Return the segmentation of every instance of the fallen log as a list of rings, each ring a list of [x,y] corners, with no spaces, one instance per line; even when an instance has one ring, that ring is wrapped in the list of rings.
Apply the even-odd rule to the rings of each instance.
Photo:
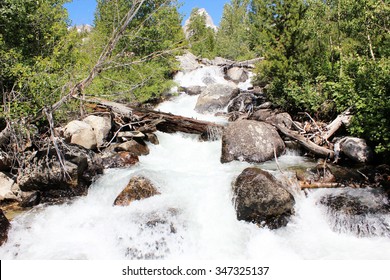
[[[122,116],[126,116],[127,118],[136,119],[138,123],[149,123],[149,125],[153,124],[157,130],[168,133],[183,132],[193,134],[208,134],[210,130],[222,131],[223,125],[218,124],[211,122],[197,120],[195,119],[158,111],[134,107],[127,107],[126,105],[97,98],[85,100],[87,102],[96,103],[109,109],[115,114],[118,114]]]
[[[164,120],[156,125],[157,130],[168,133],[182,132],[186,133],[197,134],[207,134],[211,129],[223,131],[223,125],[205,121],[202,121],[191,118],[175,115],[168,113],[153,110],[138,108],[132,108],[133,114],[139,118],[139,120]]]
[[[273,125],[283,134],[297,141],[305,148],[316,155],[331,159],[335,158],[334,157],[334,151],[318,145],[311,141],[306,138],[297,132],[288,129],[282,125],[276,123],[270,122],[269,123]]]
[[[301,189],[310,189],[327,188],[338,188],[342,186],[338,183],[333,183],[317,182],[307,183],[309,182],[304,182],[300,181],[299,184]]]
[[[344,124],[344,125],[348,125],[350,122],[352,118],[352,116],[349,108],[346,111],[336,117],[335,121],[334,119],[326,128],[328,130],[324,133],[323,133],[321,137],[326,140],[327,140],[334,135],[335,132]]]

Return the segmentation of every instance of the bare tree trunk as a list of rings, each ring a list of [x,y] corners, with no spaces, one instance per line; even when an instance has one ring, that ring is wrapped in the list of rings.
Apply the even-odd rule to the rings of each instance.
[[[323,139],[327,140],[332,136],[333,136],[336,131],[344,124],[345,125],[349,124],[352,118],[352,116],[350,113],[350,109],[348,109],[341,114],[337,116],[335,120],[334,120],[327,126],[327,130],[322,136]]]

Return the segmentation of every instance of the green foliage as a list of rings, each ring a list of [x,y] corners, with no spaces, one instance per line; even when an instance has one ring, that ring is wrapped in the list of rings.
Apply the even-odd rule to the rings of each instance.
[[[292,1],[252,0],[250,14],[252,33],[251,40],[254,51],[267,59],[256,68],[256,84],[263,86],[272,100],[287,110],[306,111],[327,121],[348,108],[352,108],[354,115],[353,122],[349,129],[353,135],[363,137],[375,145],[377,152],[390,152],[389,109],[389,82],[390,78],[389,69],[390,35],[389,31],[390,5],[385,1],[363,0],[334,0],[328,1],[312,0],[308,1],[298,0]]]
[[[113,53],[111,62],[95,80],[87,90],[87,94],[128,102],[143,101],[160,96],[168,91],[172,87],[171,74],[178,68],[174,55],[178,52],[173,50],[182,46],[184,42],[184,34],[181,27],[181,17],[177,9],[177,1],[153,1],[149,0],[144,3],[136,17],[130,24],[122,37]],[[98,55],[104,47],[103,43],[108,41],[113,29],[117,28],[121,19],[130,8],[133,2],[129,0],[115,0],[110,1],[98,1],[98,6],[95,18],[95,29],[84,49],[87,56],[92,56],[91,60],[96,60]]]
[[[191,52],[198,56],[209,58],[213,58],[215,55],[215,46],[216,42],[215,35],[216,37],[215,31],[211,28],[206,26],[206,14],[200,13],[198,8],[194,8],[191,13],[190,18],[190,23],[187,30],[188,35],[188,39],[190,46]]]
[[[234,60],[239,60],[250,59],[255,56],[250,47],[249,19],[248,10],[249,0],[232,0],[229,4],[225,4],[222,17],[216,38],[216,54],[219,56]]]
[[[36,115],[41,108],[52,103],[60,97],[65,85],[69,82],[73,66],[77,58],[74,51],[75,44],[81,40],[74,33],[67,30],[67,13],[62,5],[68,1],[62,0],[38,1],[27,0],[25,1],[5,0],[0,3],[0,54],[0,86],[5,98],[1,114],[15,120]]]

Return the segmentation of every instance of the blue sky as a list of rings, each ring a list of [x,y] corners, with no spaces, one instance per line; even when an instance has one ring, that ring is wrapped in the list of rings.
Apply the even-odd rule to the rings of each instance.
[[[184,16],[184,20],[188,18],[193,8],[205,8],[211,16],[215,24],[219,25],[222,14],[224,4],[231,2],[228,0],[179,0],[179,2],[183,4],[180,9],[180,11]],[[93,24],[94,13],[96,6],[96,0],[74,0],[70,3],[65,4],[65,6],[68,10],[72,25],[87,24]]]

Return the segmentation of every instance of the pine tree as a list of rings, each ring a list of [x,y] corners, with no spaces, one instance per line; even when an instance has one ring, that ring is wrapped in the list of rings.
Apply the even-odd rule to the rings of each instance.
[[[216,51],[217,55],[230,59],[237,60],[253,58],[255,54],[251,51],[249,42],[250,34],[249,19],[248,10],[249,0],[233,0],[229,3],[225,4],[219,30],[218,29],[216,40]]]
[[[206,25],[206,15],[200,12],[198,8],[194,8],[192,11],[189,19],[190,23],[187,30],[189,44],[191,50],[195,55],[207,58],[213,58],[215,55],[215,43],[216,45],[215,37],[216,35],[214,30]]]

